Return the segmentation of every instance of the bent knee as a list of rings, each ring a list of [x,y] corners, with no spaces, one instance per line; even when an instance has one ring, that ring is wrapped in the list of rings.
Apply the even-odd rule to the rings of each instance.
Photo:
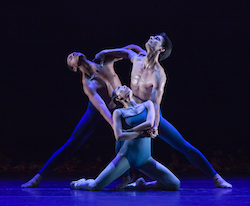
[[[181,184],[179,180],[178,182],[177,182],[174,184],[172,186],[173,191],[175,191],[179,190]]]
[[[180,183],[179,179],[176,179],[175,181],[160,183],[161,182],[157,182],[159,188],[164,189],[162,190],[175,191],[179,190],[180,186],[181,183]]]
[[[175,191],[179,190],[181,182],[180,184],[180,181],[176,181],[175,183],[171,183],[166,186],[166,190]]]

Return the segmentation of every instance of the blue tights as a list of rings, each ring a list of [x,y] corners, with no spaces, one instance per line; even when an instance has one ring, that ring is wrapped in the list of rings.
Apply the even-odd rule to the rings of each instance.
[[[87,108],[85,113],[77,125],[73,132],[71,136],[62,147],[57,150],[49,159],[43,167],[39,172],[40,175],[44,176],[48,174],[60,164],[67,158],[71,156],[87,139],[91,134],[104,120],[98,111],[94,107],[90,101]],[[177,130],[165,119],[161,116],[160,120],[159,129],[159,137],[162,139],[175,149],[179,151],[185,155],[192,164],[200,169],[211,178],[216,174],[216,172],[206,158],[198,150],[185,140]],[[116,149],[118,152],[119,150],[117,147]]]
[[[91,134],[98,126],[102,122],[104,122],[104,120],[98,111],[92,104],[93,103],[89,102],[88,105],[86,112],[84,114],[74,130],[71,136],[62,147],[57,150],[49,159],[43,167],[39,172],[40,175],[44,176],[51,172],[54,169],[59,165],[67,158],[71,156],[74,152],[80,148],[80,147],[87,139]]]
[[[216,173],[217,173],[212,166],[201,152],[184,139],[180,133],[175,129],[175,127],[164,118],[163,118],[161,114],[160,113],[159,133],[159,137],[164,141],[167,143],[172,147],[185,155],[191,164],[197,167],[201,170],[207,175],[211,178],[213,178]],[[123,142],[118,142],[117,140],[116,145],[116,152],[118,152],[121,147]],[[126,171],[125,175],[127,176],[129,175],[129,171]]]
[[[201,170],[207,175],[211,178],[217,173],[212,166],[201,152],[184,139],[180,133],[176,130],[172,124],[171,124],[165,119],[164,119],[161,114],[160,118],[159,129],[159,137],[166,142],[172,147],[185,155],[191,164],[197,167]]]

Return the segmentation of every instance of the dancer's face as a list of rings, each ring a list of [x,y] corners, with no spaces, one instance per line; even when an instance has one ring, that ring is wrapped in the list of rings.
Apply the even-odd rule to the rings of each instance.
[[[145,46],[147,50],[159,51],[161,52],[165,49],[162,46],[164,40],[162,36],[161,35],[157,35],[155,36],[150,36],[149,40],[146,42]]]
[[[67,62],[68,66],[72,67],[74,69],[72,70],[76,72],[79,65],[79,56],[83,56],[85,57],[82,53],[78,52],[74,52],[70,54],[69,54],[67,58]]]
[[[121,99],[128,99],[132,97],[132,90],[128,87],[124,85],[125,86],[120,86],[116,88],[116,93],[120,100]]]

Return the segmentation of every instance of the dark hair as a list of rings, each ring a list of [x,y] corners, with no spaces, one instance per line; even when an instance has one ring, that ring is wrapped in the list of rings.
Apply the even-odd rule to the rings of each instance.
[[[172,49],[172,43],[170,39],[168,37],[165,32],[161,32],[163,33],[157,34],[163,37],[163,40],[162,47],[166,48],[165,49],[165,51],[161,53],[160,53],[159,57],[159,61],[161,61],[169,57],[171,53]]]
[[[84,55],[80,55],[79,58],[78,62],[78,66],[80,66],[82,61],[83,61],[84,57],[85,58],[87,57]],[[74,72],[73,67],[68,65],[68,64],[67,62],[67,67],[68,67],[70,71]],[[81,73],[80,72],[77,68],[77,73]]]
[[[125,106],[120,102],[115,99],[119,96],[116,94],[116,88],[112,93],[112,101],[118,106],[115,108],[122,108]]]

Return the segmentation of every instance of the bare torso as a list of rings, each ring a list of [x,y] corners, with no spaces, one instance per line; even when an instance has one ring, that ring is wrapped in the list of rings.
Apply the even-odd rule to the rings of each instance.
[[[133,64],[133,66],[131,74],[131,79],[130,86],[133,92],[135,101],[138,103],[144,102],[148,100],[152,100],[154,103],[153,90],[154,89],[160,89],[165,86],[166,78],[165,72],[164,72],[163,68],[159,65],[155,65],[154,68],[145,68],[143,65],[143,59],[147,57],[143,56],[138,56],[134,59]],[[164,85],[158,85],[163,83],[162,83],[163,81]]]
[[[114,70],[114,60],[110,60],[105,62],[102,67],[99,65],[97,65],[97,76],[101,78],[105,83],[107,87],[108,93],[111,98],[112,94],[112,93],[116,87],[121,86],[121,82],[118,76]]]
[[[96,67],[94,69],[96,72],[90,77],[89,77],[85,75],[83,79],[83,87],[84,91],[88,96],[88,91],[93,93],[97,92],[101,97],[109,108],[111,108],[115,107],[115,104],[111,101],[112,93],[114,89],[121,85],[120,79],[114,70],[114,60],[112,59],[108,61],[105,61],[102,67],[100,64],[95,63],[91,64],[92,67]]]

